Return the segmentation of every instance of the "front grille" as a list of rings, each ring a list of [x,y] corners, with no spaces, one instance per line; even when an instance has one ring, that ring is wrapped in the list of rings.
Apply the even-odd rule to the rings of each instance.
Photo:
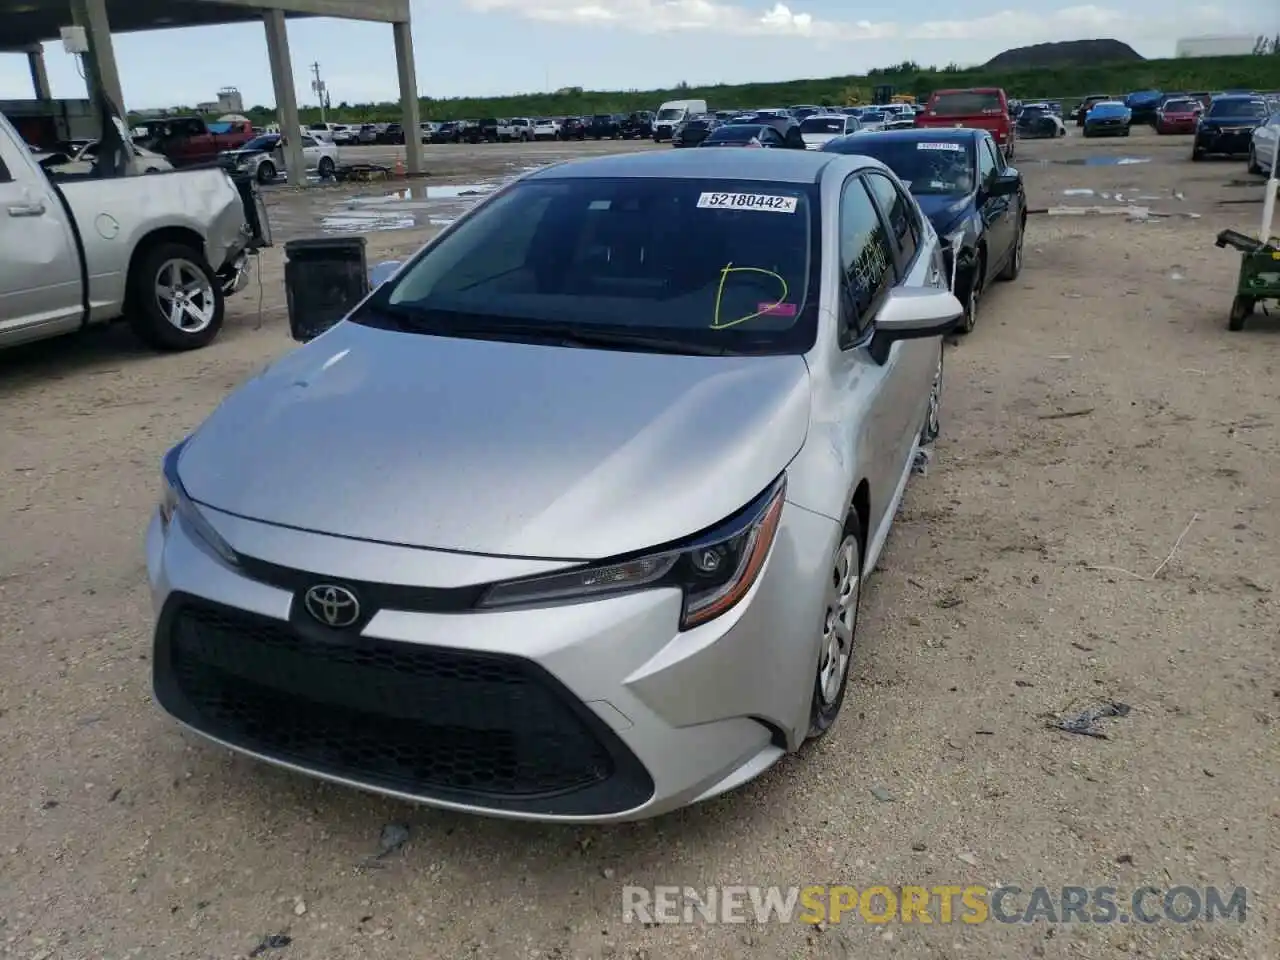
[[[642,805],[653,793],[653,783],[644,769],[616,735],[549,673],[527,659],[373,639],[349,633],[306,628],[178,594],[163,611],[156,633],[155,684],[157,699],[173,715],[202,733],[260,755],[374,788],[495,809],[570,816],[609,814]]]

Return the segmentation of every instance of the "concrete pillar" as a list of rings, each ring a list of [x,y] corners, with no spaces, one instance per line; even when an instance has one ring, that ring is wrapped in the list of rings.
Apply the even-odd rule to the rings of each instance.
[[[36,46],[27,52],[34,95],[37,99],[45,100],[52,99],[51,87],[48,78],[42,45]]]
[[[393,27],[402,109],[402,124],[405,136],[406,150],[406,168],[408,172],[420,174],[424,172],[420,122],[419,102],[411,27],[411,22],[407,21],[393,23]]]
[[[296,186],[304,186],[306,182],[305,162],[300,138],[301,134],[293,69],[288,41],[285,14],[279,10],[267,10],[263,15],[266,33],[268,53],[277,107],[276,114],[285,143],[284,149],[286,169],[289,183]]]
[[[89,52],[86,58],[86,77],[89,95],[93,97],[94,77],[101,81],[104,92],[122,118],[126,115],[126,108],[114,53],[106,7],[106,0],[70,0],[73,23],[84,28],[88,40]]]

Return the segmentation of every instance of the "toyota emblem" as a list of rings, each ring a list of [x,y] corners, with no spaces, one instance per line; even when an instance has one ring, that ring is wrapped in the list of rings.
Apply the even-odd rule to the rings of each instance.
[[[304,597],[304,605],[309,613],[319,622],[332,628],[346,628],[356,623],[360,616],[360,604],[354,593],[345,587],[329,584],[321,584],[309,588]]]

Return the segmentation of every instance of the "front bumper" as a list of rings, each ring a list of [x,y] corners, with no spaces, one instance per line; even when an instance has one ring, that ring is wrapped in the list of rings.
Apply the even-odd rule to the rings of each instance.
[[[717,795],[752,779],[802,742],[807,731],[829,560],[840,530],[835,522],[788,504],[766,567],[744,600],[718,619],[683,633],[676,628],[682,601],[677,590],[657,590],[556,607],[477,613],[448,606],[472,585],[533,572],[528,561],[461,556],[343,540],[274,527],[207,510],[207,518],[239,552],[261,558],[235,570],[216,558],[175,519],[165,530],[156,516],[147,533],[147,565],[157,616],[153,669],[156,701],[196,733],[251,756],[331,781],[442,808],[509,818],[566,822],[614,822],[647,818]],[[346,584],[365,596],[376,610],[362,629],[340,632],[318,627],[299,598],[307,588],[326,581]]]
[[[1122,135],[1129,131],[1130,123],[1120,120],[1107,120],[1105,121],[1090,121],[1085,123],[1085,132],[1093,136]]]
[[[1251,143],[1254,127],[1250,126],[1241,126],[1207,131],[1202,129],[1197,131],[1194,145],[1195,149],[1211,154],[1236,155],[1247,154]]]

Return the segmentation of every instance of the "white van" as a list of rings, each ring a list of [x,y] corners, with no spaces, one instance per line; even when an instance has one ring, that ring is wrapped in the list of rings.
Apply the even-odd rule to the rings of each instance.
[[[663,103],[655,116],[653,128],[653,138],[655,142],[671,139],[675,128],[681,123],[693,116],[708,113],[706,100],[676,100]]]

